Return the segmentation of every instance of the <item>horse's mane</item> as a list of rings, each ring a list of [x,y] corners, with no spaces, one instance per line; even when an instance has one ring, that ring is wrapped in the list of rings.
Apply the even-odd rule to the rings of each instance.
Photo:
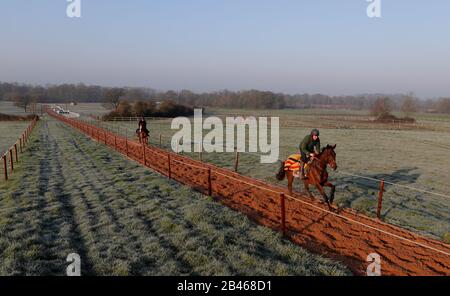
[[[321,152],[322,154],[325,150],[329,149],[333,149],[333,146],[332,146],[328,144],[326,147],[323,147]]]

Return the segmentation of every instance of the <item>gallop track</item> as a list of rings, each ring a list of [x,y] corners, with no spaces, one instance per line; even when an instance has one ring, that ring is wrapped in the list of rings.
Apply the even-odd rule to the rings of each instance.
[[[145,147],[136,142],[84,122],[63,117],[49,110],[50,115],[66,123],[102,143],[156,171],[206,194],[210,194],[223,204],[244,213],[260,224],[276,229],[280,229],[282,214],[280,202],[284,193],[286,237],[313,252],[342,261],[356,274],[364,275],[370,262],[365,261],[370,253],[380,254],[382,275],[450,275],[450,249],[449,245],[373,219],[346,209],[329,211],[323,203],[297,194],[290,196],[285,188],[279,187],[220,168],[151,146]]]

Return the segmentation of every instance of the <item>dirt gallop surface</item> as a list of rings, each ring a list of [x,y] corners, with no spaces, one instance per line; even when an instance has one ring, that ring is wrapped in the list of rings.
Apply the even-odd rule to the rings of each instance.
[[[371,262],[367,261],[370,254],[377,253],[381,259],[381,275],[450,275],[450,246],[446,244],[376,220],[347,210],[334,209],[330,211],[322,202],[299,195],[289,196],[285,188],[274,186],[240,174],[153,147],[144,148],[140,144],[83,122],[51,114],[88,135],[150,168],[207,194],[211,194],[220,202],[236,210],[244,213],[261,224],[276,229],[281,229],[282,220],[281,193],[285,196],[285,213],[286,237],[309,250],[343,262],[357,274],[364,275]]]

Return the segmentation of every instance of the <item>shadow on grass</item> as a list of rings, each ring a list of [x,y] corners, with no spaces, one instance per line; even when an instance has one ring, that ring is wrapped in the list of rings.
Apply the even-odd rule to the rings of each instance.
[[[385,190],[383,195],[381,215],[382,220],[422,234],[432,235],[441,238],[450,228],[450,223],[447,222],[449,212],[445,204],[447,201],[429,194],[390,184],[385,184]],[[340,207],[352,208],[362,212],[368,216],[375,217],[377,209],[380,186],[380,182],[349,176],[337,179],[337,202]],[[389,174],[360,174],[364,177],[373,178],[403,185],[411,185],[416,184],[421,175],[417,171],[418,167],[407,167],[396,170]]]
[[[339,191],[345,190],[351,195],[346,195],[344,200],[340,199],[341,204],[345,207],[352,207],[352,204],[359,199],[366,198],[373,200],[377,198],[380,188],[380,184],[378,181],[365,179],[363,178],[370,178],[388,181],[388,182],[405,184],[414,184],[420,176],[420,174],[414,171],[418,169],[417,167],[411,167],[407,168],[403,168],[395,171],[390,174],[360,174],[362,178],[350,176],[343,177],[338,179],[335,185],[337,186],[336,194],[339,195]],[[385,184],[385,192],[391,191],[396,186],[388,184]]]

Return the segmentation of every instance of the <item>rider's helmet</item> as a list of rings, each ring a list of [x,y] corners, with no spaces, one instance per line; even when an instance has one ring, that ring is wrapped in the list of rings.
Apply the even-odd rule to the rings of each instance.
[[[313,129],[311,132],[311,136],[315,136],[313,135],[319,136],[320,134],[319,130],[317,129]]]

